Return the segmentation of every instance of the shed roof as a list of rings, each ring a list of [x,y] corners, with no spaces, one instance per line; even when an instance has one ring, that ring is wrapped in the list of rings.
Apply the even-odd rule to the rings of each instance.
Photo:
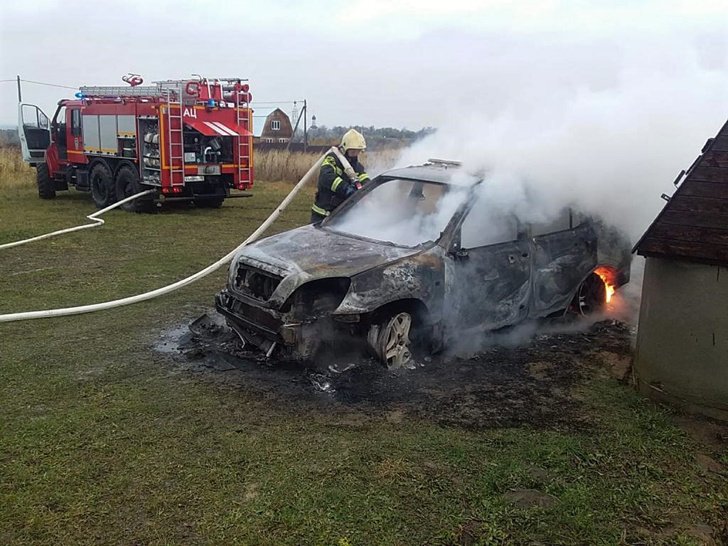
[[[688,171],[683,181],[673,195],[633,249],[639,255],[679,259],[719,265],[728,265],[728,121],[713,139],[709,139],[701,153]]]

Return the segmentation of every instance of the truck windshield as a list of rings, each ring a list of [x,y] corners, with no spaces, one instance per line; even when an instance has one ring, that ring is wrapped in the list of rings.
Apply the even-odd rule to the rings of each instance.
[[[437,240],[454,213],[467,197],[467,190],[463,188],[434,183],[400,179],[393,179],[384,182],[366,194],[344,213],[333,216],[326,224],[326,228],[334,231],[391,243],[400,246],[413,247],[431,241]]]

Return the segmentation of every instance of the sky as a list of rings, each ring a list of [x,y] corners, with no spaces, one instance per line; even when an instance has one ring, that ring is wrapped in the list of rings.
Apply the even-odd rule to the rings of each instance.
[[[15,77],[62,85],[122,85],[121,76],[133,71],[148,81],[185,78],[191,75],[249,78],[257,117],[278,106],[290,113],[293,100],[306,100],[319,125],[353,125],[417,129],[436,126],[438,132],[407,150],[399,160],[402,165],[419,163],[430,157],[463,160],[470,168],[491,173],[491,198],[503,206],[514,206],[537,218],[550,215],[568,201],[622,226],[635,241],[663,204],[659,194],[674,191],[671,181],[694,161],[706,139],[716,134],[728,116],[728,2],[724,0],[451,0],[249,1],[207,2],[187,0],[169,1],[81,2],[74,0],[32,0],[5,4],[0,19],[0,81],[0,125],[14,125],[17,119]],[[24,83],[24,101],[37,104],[51,116],[58,99],[72,95],[73,90]]]
[[[656,60],[655,70],[671,70],[671,53],[690,49],[705,70],[728,71],[728,4],[723,0],[596,1],[578,0],[440,0],[260,1],[205,2],[188,0],[146,2],[29,0],[4,4],[0,22],[0,80],[24,79],[77,87],[81,85],[122,85],[121,76],[129,72],[141,74],[148,81],[185,78],[192,74],[249,77],[258,115],[266,115],[275,104],[290,112],[290,101],[306,99],[319,124],[381,126],[415,129],[439,125],[473,110],[490,117],[525,99],[535,108],[568,93],[586,89],[604,89],[618,84],[619,70],[627,63]],[[24,101],[37,103],[51,116],[58,99],[71,95],[73,90],[24,84]],[[0,125],[16,124],[16,90],[13,81],[0,82]]]

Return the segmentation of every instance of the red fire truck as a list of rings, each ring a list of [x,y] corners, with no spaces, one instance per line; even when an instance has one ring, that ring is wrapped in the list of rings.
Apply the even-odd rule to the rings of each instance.
[[[97,207],[101,208],[146,189],[154,189],[153,193],[123,205],[126,210],[141,211],[167,200],[190,200],[200,207],[219,207],[232,189],[247,190],[253,186],[251,96],[248,85],[243,78],[202,78],[162,81],[143,87],[140,76],[130,75],[122,79],[131,85],[122,87],[81,87],[74,99],[61,100],[51,121],[36,105],[19,104],[19,132],[24,160],[36,167],[39,198],[54,198],[57,191],[73,186],[78,190],[90,192]]]

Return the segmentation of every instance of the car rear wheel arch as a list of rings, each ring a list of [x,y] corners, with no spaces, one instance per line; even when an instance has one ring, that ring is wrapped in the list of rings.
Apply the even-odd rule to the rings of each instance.
[[[616,271],[613,267],[606,265],[598,265],[589,273],[584,278],[575,290],[568,310],[578,315],[585,316],[593,315],[604,310],[606,306],[606,283],[596,271],[603,270],[616,275]]]

